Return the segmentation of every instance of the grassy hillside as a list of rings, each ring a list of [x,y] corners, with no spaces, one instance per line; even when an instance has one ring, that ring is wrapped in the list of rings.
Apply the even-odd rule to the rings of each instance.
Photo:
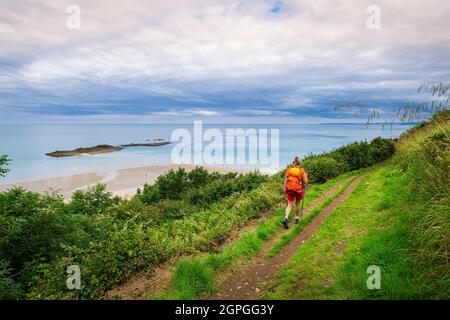
[[[396,144],[397,152],[396,156],[388,162],[378,166],[369,174],[345,203],[336,209],[310,241],[299,250],[292,259],[264,289],[263,297],[278,299],[450,299],[450,282],[448,269],[450,238],[449,184],[450,156],[450,111],[445,111],[436,115],[428,122],[421,124],[402,135]],[[366,285],[367,269],[371,264],[381,267],[381,290],[369,290]]]

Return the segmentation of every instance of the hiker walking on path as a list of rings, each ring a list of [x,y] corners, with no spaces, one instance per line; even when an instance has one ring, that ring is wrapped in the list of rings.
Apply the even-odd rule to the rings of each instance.
[[[301,166],[300,159],[296,156],[293,162],[286,170],[284,186],[284,191],[288,202],[285,213],[285,216],[283,220],[283,225],[285,229],[289,229],[289,216],[295,199],[296,205],[296,211],[295,224],[299,224],[300,202],[304,197],[306,184],[308,183],[307,175],[305,171]]]

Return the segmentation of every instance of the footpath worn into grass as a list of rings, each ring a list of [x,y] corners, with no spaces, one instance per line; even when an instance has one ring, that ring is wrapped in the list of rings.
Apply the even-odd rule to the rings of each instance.
[[[325,218],[329,214],[349,196],[353,190],[358,184],[361,178],[357,178],[333,201],[327,206],[307,224],[299,234],[292,239],[289,243],[282,247],[278,254],[273,257],[269,257],[260,255],[254,259],[238,272],[234,273],[233,276],[222,282],[217,294],[210,298],[214,299],[226,299],[230,300],[239,299],[256,299],[259,295],[260,289],[267,280],[274,276],[281,266],[286,263],[301,245],[306,242],[317,229]]]
[[[325,208],[330,205],[333,201],[345,191],[356,178],[356,177],[349,179],[339,187],[338,191],[328,197],[319,205],[314,207],[304,219],[297,225],[293,225],[293,227],[290,231],[283,234],[273,247],[268,254],[269,258],[275,256],[285,246],[303,230],[312,220],[317,215]]]
[[[270,282],[262,288],[261,297],[265,299],[417,299],[429,297],[442,298],[448,295],[448,280],[443,279],[440,283],[436,276],[421,270],[413,258],[414,250],[405,235],[405,226],[409,223],[407,215],[419,209],[416,203],[412,201],[405,186],[407,181],[402,172],[391,164],[368,175],[354,191],[348,199],[330,215],[316,234],[305,244]],[[368,290],[367,285],[368,274],[367,269],[371,264],[381,268],[381,290]],[[433,289],[432,286],[437,287],[441,286],[442,290]]]
[[[260,249],[265,241],[272,239],[276,230],[279,230],[279,222],[284,210],[284,204],[280,202],[279,207],[283,207],[279,209],[270,210],[261,214],[261,218],[251,220],[245,223],[242,227],[238,228],[232,232],[221,246],[214,248],[214,252],[219,252],[218,254],[214,253],[202,253],[192,254],[190,259],[195,259],[212,256],[208,259],[210,267],[218,268],[222,270],[238,260],[245,260],[258,252],[255,251]],[[124,284],[109,291],[104,297],[106,299],[142,299],[146,297],[158,298],[161,297],[176,299],[174,298],[196,298],[196,294],[187,293],[182,289],[177,289],[169,294],[167,289],[171,284],[173,278],[178,278],[172,276],[173,270],[178,274],[176,270],[183,266],[183,256],[178,256],[155,268],[151,268],[135,276]],[[308,193],[305,204],[306,208],[315,207],[321,203],[327,198],[334,194],[337,188],[353,174],[348,174],[318,185],[312,185]],[[281,177],[279,183],[275,185],[281,190]]]
[[[345,202],[330,215],[316,234],[296,252],[290,261],[261,291],[261,298],[270,299],[450,299],[449,255],[450,241],[449,235],[450,225],[449,203],[450,195],[450,111],[446,110],[434,115],[432,119],[413,128],[402,134],[396,145],[396,155],[388,161],[375,167]],[[380,288],[369,288],[367,282],[371,283],[371,265],[379,269]]]
[[[226,245],[220,253],[214,253],[192,258],[181,259],[176,265],[172,273],[170,285],[166,289],[159,292],[159,294],[151,294],[147,298],[156,299],[197,299],[211,294],[216,292],[216,287],[221,285],[228,277],[245,266],[249,259],[258,255],[264,257],[286,232],[281,226],[280,222],[284,213],[284,206],[266,220],[261,220],[254,230],[242,233],[237,240]],[[341,190],[342,186],[352,180],[357,172],[343,175],[324,184],[313,186],[308,192],[305,203],[305,217],[316,208],[321,205],[331,197]]]
[[[450,155],[449,122],[448,117],[443,120],[433,116],[433,120],[403,134],[397,145],[397,155],[390,160],[357,173],[360,177],[355,179],[349,174],[310,189],[307,194],[305,218],[301,224],[286,231],[281,228],[282,208],[264,217],[253,231],[242,233],[237,240],[228,243],[217,253],[205,253],[179,260],[168,276],[169,285],[146,298],[159,299],[196,299],[200,298],[219,299],[398,299],[448,299],[450,295],[450,278],[448,273],[450,216],[448,212]],[[371,290],[367,287],[368,267],[374,265],[381,269],[381,289]]]

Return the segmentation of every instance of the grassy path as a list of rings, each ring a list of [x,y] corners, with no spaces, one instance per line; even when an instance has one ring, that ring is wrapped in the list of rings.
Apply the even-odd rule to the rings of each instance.
[[[278,241],[278,235],[275,231],[280,230],[279,224],[280,216],[284,210],[284,203],[280,203],[280,208],[276,209],[271,212],[262,213],[261,218],[250,220],[241,227],[233,231],[222,246],[216,248],[215,252],[222,252],[219,259],[231,261],[236,262],[234,258],[238,256],[245,259],[248,258],[250,253],[254,253],[255,246],[257,246],[268,240]],[[137,275],[122,285],[114,288],[105,294],[104,299],[142,299],[149,296],[154,296],[166,291],[170,284],[174,269],[176,269],[179,262],[183,257],[178,256],[155,268],[150,269]],[[320,185],[314,185],[308,192],[308,196],[306,199],[306,214],[310,207],[314,208],[333,195],[340,186],[352,176],[352,174],[342,176]],[[172,298],[185,297],[183,293],[175,294],[175,297],[172,293],[166,298]],[[193,254],[193,257],[204,257],[205,253]],[[216,258],[219,256],[213,253],[212,252],[211,257]],[[278,183],[275,188],[279,188]]]
[[[360,176],[350,184],[341,194],[310,221],[299,234],[294,237],[289,243],[282,247],[278,253],[272,257],[267,257],[267,255],[261,254],[247,264],[238,272],[233,273],[231,277],[222,282],[216,295],[209,298],[213,299],[227,299],[231,300],[240,299],[254,299],[258,298],[261,289],[265,282],[274,276],[284,263],[286,263],[297,250],[303,244],[316,232],[320,225],[331,212],[338,206],[345,201],[362,179]],[[269,250],[272,247],[268,246]]]
[[[395,299],[448,298],[450,291],[450,278],[448,274],[448,233],[450,222],[448,212],[448,197],[443,196],[448,185],[448,179],[442,179],[448,171],[442,170],[442,174],[434,174],[435,168],[421,157],[423,149],[405,150],[399,148],[401,155],[383,163],[361,171],[341,176],[322,185],[316,185],[308,191],[304,218],[300,224],[288,230],[282,229],[280,221],[284,213],[284,207],[270,210],[247,229],[234,230],[234,237],[230,238],[214,252],[196,252],[192,257],[179,257],[169,268],[163,268],[165,284],[144,296],[150,299],[343,299]],[[378,266],[382,276],[381,289],[371,290],[367,288],[368,266]],[[279,192],[277,184],[272,187],[272,192]],[[424,186],[429,186],[427,192],[419,192]],[[439,191],[439,198],[433,195]]]
[[[450,132],[449,111],[434,115],[431,121],[422,124],[402,135],[396,145],[397,154],[391,159],[373,168],[345,202],[334,211],[307,243],[298,250],[286,265],[261,289],[259,298],[270,299],[443,299],[450,299],[449,247],[450,218],[449,209],[450,190],[449,186]],[[371,266],[375,266],[379,272],[379,288],[370,288]]]
[[[317,203],[308,210],[306,215],[303,218],[298,225],[293,225],[291,229],[287,232],[278,234],[280,235],[269,252],[267,253],[268,257],[272,257],[279,253],[281,249],[285,246],[301,232],[312,220],[317,215],[343,193],[357,177],[357,176],[350,178],[335,186],[332,191],[323,199],[321,203]]]
[[[337,208],[326,220],[321,227],[304,246],[297,250],[288,263],[261,288],[259,298],[268,299],[399,299],[449,298],[449,279],[430,272],[430,269],[423,268],[423,264],[429,264],[428,260],[420,259],[413,245],[415,239],[408,236],[409,215],[413,212],[424,212],[420,204],[411,200],[406,178],[394,165],[387,165],[368,174],[345,202]],[[368,275],[367,268],[373,264],[381,269],[381,289],[369,290],[367,284]]]
[[[337,275],[342,264],[348,259],[349,255],[357,254],[360,246],[367,236],[367,233],[380,225],[380,220],[384,218],[382,213],[373,214],[373,208],[377,206],[379,202],[377,198],[381,183],[377,173],[366,177],[349,198],[328,217],[318,232],[299,250],[293,255],[291,260],[262,288],[260,297],[267,299],[341,299],[348,294],[335,289]],[[363,194],[366,201],[360,201]]]
[[[241,233],[237,239],[228,243],[217,253],[201,254],[191,258],[181,258],[170,271],[170,283],[165,285],[166,289],[149,292],[146,298],[153,299],[196,299],[210,295],[217,291],[216,288],[231,275],[242,268],[258,255],[266,255],[287,231],[281,228],[281,220],[284,213],[284,205],[279,209],[273,212],[264,219],[260,219],[256,227]],[[324,184],[313,186],[308,192],[305,205],[305,218],[311,212],[335,195],[342,187],[355,178],[358,172],[353,172],[329,181]]]

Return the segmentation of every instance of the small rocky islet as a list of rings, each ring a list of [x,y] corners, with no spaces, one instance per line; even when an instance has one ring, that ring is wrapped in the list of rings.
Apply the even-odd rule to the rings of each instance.
[[[91,147],[79,148],[72,150],[59,150],[45,154],[48,156],[53,157],[67,157],[85,155],[93,155],[103,153],[115,152],[120,151],[128,147],[155,147],[170,144],[170,142],[163,139],[157,139],[152,142],[146,143],[133,143],[120,145],[116,146],[104,144]]]

